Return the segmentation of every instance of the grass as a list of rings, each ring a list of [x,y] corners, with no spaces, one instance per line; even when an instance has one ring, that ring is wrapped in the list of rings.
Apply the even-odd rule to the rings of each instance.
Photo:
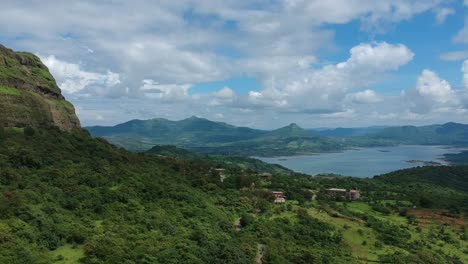
[[[65,108],[70,111],[74,111],[74,109],[73,105],[69,102],[65,100],[59,100],[55,102],[58,102],[56,103],[64,107]]]
[[[19,96],[21,95],[21,91],[16,88],[13,87],[3,86],[0,85],[0,94],[4,94],[8,95]]]
[[[84,257],[84,254],[82,246],[75,246],[68,244],[58,248],[52,252],[51,251],[51,256],[54,264],[72,264],[81,262],[79,260]]]
[[[340,214],[331,210],[327,213],[326,211],[318,209],[318,202],[311,202],[312,208],[307,209],[311,216],[317,219],[332,225],[343,235],[344,242],[352,248],[352,255],[357,259],[364,261],[378,261],[380,255],[387,254],[391,254],[396,251],[405,252],[404,249],[384,244],[382,248],[376,248],[375,244],[377,240],[376,234],[374,230],[366,226],[366,223],[361,219],[345,216]],[[407,226],[411,236],[410,243],[419,240],[428,241],[432,241],[433,250],[439,250],[449,255],[459,257],[463,263],[468,263],[468,256],[463,251],[468,249],[468,242],[459,239],[461,231],[449,226],[444,227],[446,231],[455,239],[456,243],[450,243],[440,240],[435,241],[429,238],[435,231],[431,226],[419,226],[421,231],[419,233],[416,226],[408,225],[407,219],[394,212],[388,215],[382,214],[373,210],[369,204],[362,202],[353,202],[347,203],[346,207],[349,211],[376,217],[380,220],[401,226]],[[271,218],[280,217],[295,218],[295,213],[286,211],[277,216]],[[339,217],[332,216],[335,212]],[[440,225],[435,225],[435,227],[440,227]]]
[[[346,207],[345,208],[352,212],[363,214],[377,218],[379,220],[386,221],[396,225],[407,224],[408,222],[406,218],[398,215],[397,214],[393,214],[385,215],[379,212],[374,211],[369,204],[362,202],[353,202],[351,203],[346,203]],[[343,205],[343,203],[340,204]]]

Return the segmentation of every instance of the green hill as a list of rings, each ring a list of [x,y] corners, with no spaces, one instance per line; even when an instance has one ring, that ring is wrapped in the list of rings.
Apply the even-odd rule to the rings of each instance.
[[[172,147],[158,147],[147,153],[132,153],[110,144],[105,139],[94,139],[85,130],[47,125],[33,121],[25,124],[15,123],[15,127],[0,124],[0,263],[107,263],[251,263],[259,260],[264,263],[468,263],[468,237],[466,217],[468,210],[468,194],[462,182],[466,177],[466,167],[440,167],[433,173],[431,168],[398,171],[396,176],[387,175],[372,179],[363,179],[343,177],[312,177],[285,171],[257,160],[234,157],[202,156]],[[359,201],[349,201],[327,194],[327,188],[360,189],[362,196]],[[286,203],[274,203],[273,191],[282,191],[286,198]],[[188,126],[197,129],[199,122],[188,121]],[[18,101],[19,105],[29,109],[31,105]],[[263,178],[264,171],[269,171],[274,174]],[[296,138],[309,138],[296,134]]]
[[[113,143],[131,150],[144,151],[156,145],[176,145],[181,147],[190,148],[196,146],[205,146],[216,145],[245,140],[254,138],[265,133],[264,131],[241,127],[232,126],[225,123],[215,122],[205,119],[195,117],[191,117],[180,121],[171,121],[166,119],[134,120],[111,127],[88,127],[86,128],[93,136],[106,138]]]
[[[192,117],[179,121],[171,121],[164,119],[140,120],[134,120],[111,127],[89,127],[85,128],[95,137],[102,137],[117,145],[133,151],[145,151],[156,145],[173,145],[195,151],[210,154],[264,156],[283,155],[340,150],[349,145],[339,139],[328,138],[314,135],[294,124],[271,131],[258,130],[244,127],[236,127],[225,123],[215,122],[205,119]]]
[[[57,127],[63,130],[69,130],[81,127],[79,121],[75,114],[74,106],[64,99],[61,92],[47,68],[35,55],[23,52],[15,52],[0,45],[0,126],[14,127],[16,126]]]
[[[419,127],[413,126],[391,127],[385,128],[379,132],[368,136],[370,139],[377,139],[388,140],[404,144],[420,144],[443,145],[461,145],[463,146],[468,145],[468,125],[455,123],[445,123],[447,124],[424,126]]]

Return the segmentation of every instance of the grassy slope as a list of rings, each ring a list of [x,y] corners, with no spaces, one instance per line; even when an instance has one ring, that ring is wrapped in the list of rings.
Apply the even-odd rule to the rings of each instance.
[[[269,191],[244,191],[256,178],[255,174],[242,176],[239,169],[226,167],[229,178],[222,184],[218,175],[210,174],[210,167],[216,164],[209,160],[193,162],[131,153],[117,149],[103,142],[89,138],[86,134],[75,132],[70,134],[53,131],[38,130],[32,135],[27,135],[16,129],[2,129],[0,135],[0,189],[3,194],[0,198],[0,262],[6,263],[15,260],[21,263],[51,263],[54,259],[60,264],[81,257],[85,263],[121,263],[128,262],[175,263],[182,261],[193,263],[217,262],[222,260],[226,263],[250,263],[255,255],[256,243],[263,242],[272,247],[280,242],[279,238],[264,229],[269,225],[258,225],[265,230],[259,233],[253,230],[236,234],[233,223],[244,212],[255,212],[259,207],[266,211],[271,207]],[[334,240],[331,228],[313,229],[325,242],[317,241],[305,245],[295,236],[303,231],[304,223],[291,227],[283,223],[275,223],[277,230],[289,237],[281,252],[281,258],[291,261],[293,257],[303,257],[305,253],[314,251],[315,258],[332,260],[349,259],[339,242]],[[280,256],[271,252],[268,257],[275,258]],[[319,245],[321,249],[317,251],[312,248]]]
[[[59,127],[64,130],[69,130],[79,127],[79,121],[75,114],[74,107],[64,99],[58,86],[46,66],[42,63],[38,57],[32,54],[23,52],[15,52],[0,45],[0,125],[5,126],[14,126],[23,127],[27,126],[44,127]]]

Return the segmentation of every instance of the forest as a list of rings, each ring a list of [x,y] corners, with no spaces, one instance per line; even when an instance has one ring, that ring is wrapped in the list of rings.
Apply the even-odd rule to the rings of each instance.
[[[251,263],[259,260],[263,263],[362,263],[368,261],[396,263],[464,263],[468,261],[468,236],[465,217],[468,203],[467,167],[416,168],[368,179],[320,176],[312,177],[272,168],[273,177],[266,179],[259,176],[269,165],[246,166],[250,159],[199,158],[195,159],[148,153],[132,153],[114,146],[102,139],[94,139],[84,130],[64,131],[26,127],[27,128],[0,128],[0,263]],[[358,201],[349,201],[327,195],[323,190],[334,187],[361,190],[362,198]],[[283,191],[286,197],[286,203],[276,205],[271,191]],[[226,176],[222,181],[215,168],[224,168]]]

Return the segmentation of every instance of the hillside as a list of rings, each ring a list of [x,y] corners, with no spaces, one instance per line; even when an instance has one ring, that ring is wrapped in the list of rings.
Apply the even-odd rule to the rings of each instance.
[[[428,145],[443,145],[468,146],[468,125],[453,123],[447,123],[442,125],[386,127],[352,128],[340,128],[328,130],[306,130],[294,123],[287,126],[270,131],[259,130],[243,127],[236,127],[228,124],[195,117],[178,121],[172,121],[164,119],[140,120],[134,120],[111,127],[89,127],[85,128],[95,137],[102,137],[117,145],[133,151],[145,151],[156,145],[173,145],[201,153],[212,154],[254,156],[286,156],[300,154],[334,151],[355,147],[366,147],[389,146],[401,144]]]
[[[102,137],[117,145],[133,151],[145,151],[156,145],[173,145],[202,153],[211,154],[254,156],[290,155],[304,153],[330,151],[344,149],[347,145],[343,141],[314,135],[295,124],[291,124],[285,127],[270,131],[259,130],[243,127],[236,127],[228,124],[195,117],[178,121],[170,121],[165,119],[135,120],[111,127],[89,127],[85,128],[95,137]]]
[[[84,130],[30,122],[23,124],[15,123],[15,127],[0,124],[0,263],[56,264],[75,263],[251,263],[366,263],[468,263],[468,233],[467,229],[468,197],[466,186],[461,184],[466,178],[466,167],[438,167],[434,173],[432,167],[413,170],[405,170],[373,179],[364,179],[341,177],[313,177],[289,172],[253,159],[230,157],[205,156],[170,147],[157,147],[146,153],[132,153],[110,144],[106,140],[93,138]],[[326,193],[328,188],[360,189],[362,196],[359,201],[350,201]],[[290,139],[289,133],[306,140],[299,127],[291,126],[273,137]],[[284,192],[286,203],[274,203],[273,191]],[[18,100],[18,104],[32,111],[31,106]],[[262,173],[267,171],[273,172],[265,178]]]
[[[368,135],[369,139],[380,139],[394,141],[403,144],[419,144],[442,145],[457,145],[464,146],[468,145],[468,125],[455,123],[448,123],[440,125],[433,125],[417,127],[415,126],[388,127],[374,134]]]
[[[252,263],[259,244],[265,246],[264,263],[295,263],[312,259],[319,263],[359,263],[366,259],[374,261],[398,258],[405,263],[435,259],[439,263],[461,263],[454,260],[468,261],[463,252],[467,248],[461,216],[441,216],[445,209],[453,208],[464,209],[468,203],[468,194],[454,184],[445,184],[445,180],[465,175],[463,170],[439,167],[440,182],[424,180],[429,170],[421,170],[417,179],[411,170],[401,171],[399,180],[337,178],[333,179],[313,178],[297,174],[284,176],[276,173],[267,182],[258,176],[259,171],[249,170],[242,172],[235,162],[213,161],[209,159],[195,161],[126,152],[100,140],[93,139],[83,132],[66,133],[55,130],[33,129],[34,133],[5,127],[0,134],[0,189],[0,228],[2,232],[0,259],[2,263],[75,263],[119,263],[126,262],[175,263],[180,262],[203,263],[211,262],[236,263]],[[332,187],[359,188],[364,196],[363,201],[348,203],[323,195],[323,189]],[[399,211],[414,204],[431,208],[434,219],[431,225],[424,224],[418,215],[430,209]],[[270,190],[283,190],[288,200],[285,205],[278,205],[271,202]],[[212,167],[225,167],[225,180],[221,181],[220,176],[212,171]],[[317,200],[312,200],[308,190],[318,190]],[[443,225],[438,217],[444,217],[455,224]],[[405,183],[405,177],[409,177],[411,184]],[[240,228],[235,224],[240,217]]]
[[[264,131],[241,127],[237,127],[224,123],[211,121],[206,119],[195,117],[191,117],[186,119],[178,121],[171,121],[166,119],[134,120],[111,127],[89,127],[85,128],[95,137],[103,137],[115,144],[126,148],[132,150],[142,151],[147,150],[156,145],[175,145],[182,147],[189,148],[195,146],[217,145],[250,139],[257,137],[265,133]]]
[[[308,129],[308,131],[316,135],[331,137],[346,138],[350,137],[363,136],[377,133],[384,129],[385,127],[374,126],[374,127],[352,128],[336,128],[330,129],[326,128],[320,129]]]
[[[15,52],[0,45],[0,126],[13,127],[35,126],[36,127],[57,127],[63,130],[69,130],[80,127],[80,123],[75,113],[74,106],[64,99],[61,92],[47,68],[35,55],[23,52]]]

